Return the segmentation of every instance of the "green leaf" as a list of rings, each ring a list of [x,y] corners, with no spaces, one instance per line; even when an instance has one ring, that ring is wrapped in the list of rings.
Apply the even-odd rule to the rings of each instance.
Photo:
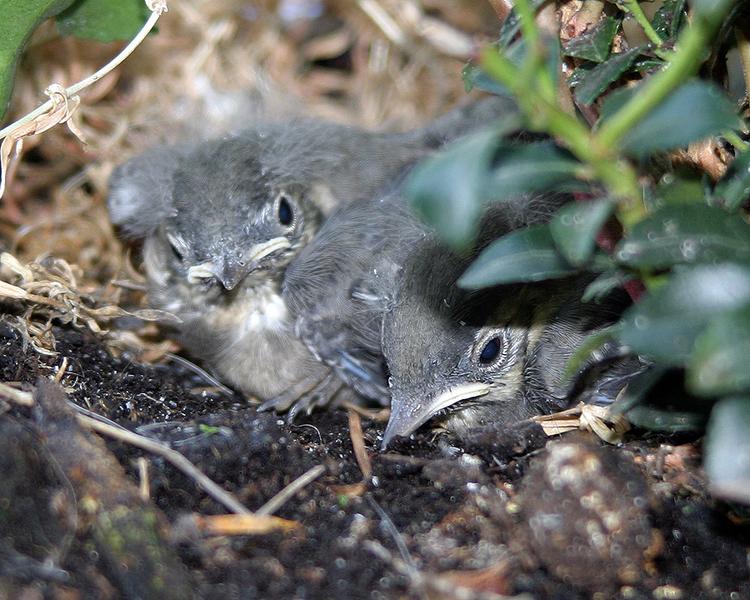
[[[566,205],[559,210],[550,224],[551,233],[558,249],[568,262],[579,267],[590,259],[596,247],[596,235],[615,209],[615,204],[608,200],[604,199],[585,202],[573,202]]]
[[[713,198],[719,203],[731,210],[736,210],[746,201],[750,198],[750,149],[743,150],[743,152],[736,156],[724,176],[720,179],[715,188]]]
[[[538,225],[511,232],[488,246],[471,265],[458,281],[459,288],[476,289],[507,283],[539,281],[568,275],[575,272],[575,268],[568,264],[556,250],[548,225]]]
[[[615,249],[615,257],[621,264],[640,269],[660,269],[683,263],[713,263],[723,261],[737,261],[750,263],[750,226],[739,215],[727,213],[721,209],[703,204],[667,205],[634,226],[627,238],[622,240]]]
[[[549,141],[522,144],[516,143],[506,143],[498,147],[493,156],[491,173],[487,181],[485,189],[487,197],[491,199],[501,199],[524,193],[546,190],[575,179],[575,175],[582,165],[568,153]]]
[[[671,173],[663,178],[663,182],[659,184],[656,190],[656,195],[662,204],[671,205],[681,205],[688,204],[707,203],[708,199],[705,187],[701,179],[695,178],[674,177]]]
[[[618,270],[613,271],[607,271],[601,274],[587,286],[581,298],[581,302],[597,301],[604,297],[617,288],[622,286],[628,281],[635,278]]]
[[[691,7],[695,15],[706,18],[714,23],[724,17],[725,12],[737,1],[735,0],[691,0]]]
[[[5,0],[0,6],[0,63],[0,119],[4,116],[10,100],[17,65],[27,41],[31,34],[41,22],[65,9],[72,4],[75,0],[17,0],[13,1]]]
[[[486,199],[484,190],[492,159],[502,135],[518,127],[520,122],[517,113],[503,119],[501,124],[465,138],[451,144],[442,152],[417,166],[407,178],[403,189],[413,208],[428,224],[432,225],[445,240],[455,247],[466,248],[475,235]]]
[[[76,3],[57,17],[57,26],[60,34],[107,42],[131,39],[142,27],[148,18],[150,13],[143,0],[78,0]]]
[[[508,90],[500,83],[489,75],[481,66],[469,61],[462,70],[462,79],[464,83],[464,88],[467,93],[471,91],[475,88],[497,95],[508,95]]]
[[[667,40],[675,38],[678,32],[686,2],[685,0],[665,0],[654,16],[652,23],[654,29],[661,38]]]
[[[582,104],[591,104],[613,83],[623,75],[634,62],[636,58],[641,52],[641,48],[634,48],[625,52],[611,55],[609,59],[593,68],[583,77],[575,89],[575,98]]]
[[[750,304],[739,310],[717,316],[697,339],[689,367],[687,380],[689,388],[697,394],[711,396],[722,395],[750,391]]]
[[[681,366],[688,361],[693,350],[695,339],[706,327],[711,320],[721,313],[739,308],[750,302],[750,268],[730,263],[715,265],[706,265],[677,269],[663,286],[651,291],[635,305],[626,310],[620,321],[622,328],[619,333],[619,340],[636,353],[648,356],[666,365]]]
[[[701,140],[713,135],[742,126],[733,105],[722,91],[714,84],[698,80],[693,80],[683,85],[671,94],[622,138],[622,150],[629,154],[640,157],[659,151],[663,151],[686,146],[691,142]]]
[[[520,30],[520,19],[515,9],[512,9],[511,11],[503,22],[499,37],[499,42],[500,47],[507,47],[513,40]],[[548,0],[531,0],[529,3],[533,11],[536,10]]]
[[[697,413],[670,409],[660,409],[650,405],[638,405],[627,411],[626,415],[629,422],[639,428],[657,431],[673,432],[698,431],[702,430],[706,423],[706,416],[701,413]]]
[[[738,396],[723,399],[715,405],[708,422],[704,450],[704,466],[709,479],[711,492],[715,495],[728,500],[750,504],[750,396]]]
[[[620,24],[620,20],[612,17],[607,17],[588,31],[569,41],[563,49],[563,53],[567,56],[588,60],[593,62],[600,63],[607,59],[609,55],[612,42]]]

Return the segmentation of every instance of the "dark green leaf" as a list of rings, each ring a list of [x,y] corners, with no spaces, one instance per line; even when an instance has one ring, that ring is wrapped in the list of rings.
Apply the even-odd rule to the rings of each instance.
[[[680,24],[683,11],[685,7],[685,0],[665,0],[655,15],[652,21],[652,26],[662,39],[672,39],[676,37]]]
[[[482,67],[469,61],[464,67],[462,71],[462,77],[465,89],[467,93],[471,91],[475,88],[498,95],[508,95],[508,90],[501,84],[484,71]]]
[[[631,71],[643,74],[656,71],[664,67],[666,63],[663,60],[654,58],[639,58],[633,63]]]
[[[518,33],[520,29],[520,19],[515,9],[513,8],[504,21],[502,25],[499,37],[499,43],[500,47],[507,47]],[[533,10],[538,9],[547,0],[532,0],[530,4]]]
[[[659,199],[661,204],[672,205],[677,205],[703,203],[707,203],[708,199],[707,193],[704,184],[700,179],[694,178],[687,179],[670,174],[664,177],[665,180],[656,188],[656,194]]]
[[[78,0],[75,4],[57,17],[57,24],[59,32],[63,35],[71,35],[81,38],[109,42],[119,40],[129,40],[139,31],[149,16],[150,12],[142,0]]]
[[[550,230],[558,249],[568,262],[578,266],[582,265],[590,259],[596,247],[596,236],[601,228],[613,212],[615,204],[608,200],[604,199],[585,202],[572,202],[561,208],[550,223]]]
[[[16,67],[28,39],[31,34],[42,21],[60,12],[72,4],[75,0],[23,0],[9,1],[5,0],[0,6],[0,119],[5,115],[12,91]]]
[[[519,126],[519,118],[516,114],[507,116],[500,125],[467,137],[449,145],[446,150],[417,166],[405,182],[404,191],[411,204],[427,223],[433,226],[444,239],[456,247],[466,247],[474,237],[485,201],[484,190],[492,158],[503,134]]]
[[[725,499],[750,504],[750,396],[738,396],[724,399],[717,403],[712,412],[707,428],[704,450],[704,464],[710,483],[712,493]]]
[[[691,142],[700,140],[740,126],[740,122],[733,105],[722,91],[716,85],[704,81],[694,80],[683,85],[670,95],[627,133],[622,140],[622,148],[625,152],[635,156],[643,156],[658,151],[663,151],[686,146]]]
[[[620,263],[637,268],[660,269],[683,263],[710,263],[735,260],[750,263],[750,226],[739,215],[727,213],[721,209],[701,204],[665,206],[634,226],[627,238],[620,242],[615,251],[615,257]]]
[[[538,281],[567,275],[575,272],[575,269],[560,256],[556,249],[547,225],[539,225],[512,232],[494,242],[484,250],[458,281],[460,288],[477,289],[505,283]]]
[[[692,353],[695,339],[718,314],[739,308],[750,302],[750,268],[730,263],[677,269],[664,285],[652,291],[625,312],[621,320],[622,327],[618,339],[636,353],[648,356],[664,364],[680,366],[686,363]]]
[[[714,198],[723,205],[732,210],[736,210],[746,201],[750,198],[750,148],[736,156],[725,175],[719,180],[714,191]]]
[[[494,154],[492,172],[485,189],[488,199],[502,199],[524,193],[545,190],[573,180],[581,165],[567,151],[563,150],[550,141],[522,144],[507,143],[499,147]]]
[[[639,90],[639,85],[632,87],[623,87],[614,90],[602,101],[600,109],[600,116],[599,123],[606,121],[624,106],[630,99],[634,97]]]
[[[636,427],[657,431],[675,432],[690,431],[701,431],[706,423],[706,416],[701,413],[697,413],[667,409],[661,409],[648,405],[638,405],[627,411],[626,417]]]
[[[569,41],[565,46],[563,52],[565,55],[600,63],[607,59],[609,55],[612,42],[620,24],[620,20],[612,17],[606,17],[601,21],[588,31]]]
[[[715,396],[750,391],[750,305],[739,310],[717,316],[697,339],[688,374],[688,384],[691,390],[700,395]]]
[[[723,16],[736,1],[737,0],[691,0],[691,7],[694,13],[698,16],[704,17],[713,22],[720,21]]]
[[[633,277],[626,274],[618,270],[619,271],[607,271],[601,274],[587,286],[581,298],[582,302],[598,301],[618,287],[622,287],[624,283],[633,279]]]
[[[609,59],[589,71],[581,80],[575,89],[575,96],[578,102],[582,104],[591,104],[595,100],[613,83],[622,76],[633,63],[642,50],[639,48],[635,48],[622,53],[611,55]]]

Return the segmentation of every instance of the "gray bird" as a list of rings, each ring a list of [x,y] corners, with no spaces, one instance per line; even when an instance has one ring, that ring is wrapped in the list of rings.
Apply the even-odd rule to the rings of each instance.
[[[423,270],[433,274],[425,284],[429,284],[445,265],[456,260],[449,249],[410,211],[403,196],[396,189],[373,200],[362,200],[344,207],[326,222],[314,240],[306,246],[288,267],[283,286],[283,295],[299,338],[321,362],[331,369],[322,387],[295,404],[293,411],[327,403],[330,390],[337,391],[344,384],[366,398],[387,406],[391,397],[386,363],[383,354],[383,320],[402,314],[405,322],[398,325],[409,349],[423,355],[430,348],[418,349],[431,341],[420,336],[420,328],[408,327],[411,314],[403,309],[403,300],[394,291],[410,286],[405,280],[418,277]],[[563,196],[538,196],[517,198],[493,205],[485,218],[485,229],[490,228],[494,235],[500,235],[524,225],[546,220],[563,200]],[[284,395],[264,406],[272,407],[293,401],[291,396]],[[413,314],[416,319],[429,319],[429,313]],[[414,332],[414,340],[406,339]]]
[[[596,403],[612,402],[630,378],[644,367],[637,358],[623,356],[623,349],[608,343],[583,366],[578,377],[564,378],[567,361],[588,336],[615,322],[628,302],[624,294],[615,293],[600,303],[581,303],[580,296],[590,278],[582,277],[524,285],[509,285],[474,291],[459,288],[455,283],[472,259],[457,257],[434,245],[426,245],[405,265],[391,310],[385,315],[382,334],[383,352],[388,362],[392,412],[382,442],[383,449],[397,436],[408,436],[427,421],[458,438],[466,440],[480,427],[496,427],[566,408],[574,397]]]
[[[335,382],[328,366],[317,359],[296,335],[282,287],[286,268],[313,238],[326,218],[339,206],[360,199],[368,199],[410,165],[447,142],[515,108],[510,100],[493,98],[450,112],[425,128],[401,134],[381,134],[319,121],[301,121],[261,126],[232,137],[187,147],[169,146],[150,150],[119,167],[112,176],[108,203],[111,219],[128,237],[144,240],[143,253],[151,304],[175,314],[183,321],[179,329],[180,340],[187,351],[229,384],[263,400],[277,399],[273,406],[281,409],[292,404],[294,394],[311,398]],[[324,397],[336,392],[329,388]]]

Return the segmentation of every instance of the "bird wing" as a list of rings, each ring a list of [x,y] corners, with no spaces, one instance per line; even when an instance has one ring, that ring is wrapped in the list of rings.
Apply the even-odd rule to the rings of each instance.
[[[389,401],[385,364],[381,348],[382,318],[389,305],[391,292],[403,257],[417,238],[423,235],[422,229],[408,210],[402,197],[395,192],[379,198],[358,201],[341,209],[330,217],[311,244],[305,247],[290,265],[285,275],[283,292],[287,305],[295,320],[296,333],[320,360],[333,368],[341,379],[363,396],[385,404]]]

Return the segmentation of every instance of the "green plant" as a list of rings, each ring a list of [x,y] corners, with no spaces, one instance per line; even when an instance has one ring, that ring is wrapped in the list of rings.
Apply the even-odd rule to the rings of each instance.
[[[544,3],[516,0],[496,43],[482,51],[480,60],[465,67],[465,85],[514,96],[520,110],[497,125],[460,143],[416,169],[405,187],[413,205],[457,250],[471,246],[484,205],[513,195],[553,190],[578,192],[578,200],[563,207],[548,224],[516,231],[488,245],[458,282],[462,287],[473,288],[562,277],[583,270],[598,274],[582,298],[588,302],[624,283],[636,297],[634,282],[641,282],[645,293],[606,334],[652,361],[653,365],[612,409],[626,411],[631,421],[646,428],[673,430],[709,426],[706,461],[715,491],[750,503],[750,458],[728,464],[715,458],[750,451],[750,226],[745,208],[750,197],[750,150],[742,137],[748,131],[739,109],[747,109],[747,94],[738,107],[724,91],[723,69],[717,68],[747,16],[747,3],[717,0],[664,0],[650,20],[636,0],[612,1],[585,32],[564,44],[536,24],[535,9]],[[698,161],[687,167],[678,165],[675,152],[707,140],[710,148],[734,157],[728,169],[710,154],[726,172],[713,182]],[[685,373],[685,401],[671,406],[647,393],[665,374],[677,369]],[[622,23],[628,17],[640,25],[647,41],[629,44]],[[521,143],[510,138],[521,128],[549,135],[549,141]],[[596,239],[605,231],[615,248],[605,251]],[[606,340],[602,335],[584,348],[587,353]],[[747,57],[747,41],[740,31],[736,37]],[[563,62],[571,73],[565,81],[560,80]],[[569,110],[566,96],[578,110]]]

